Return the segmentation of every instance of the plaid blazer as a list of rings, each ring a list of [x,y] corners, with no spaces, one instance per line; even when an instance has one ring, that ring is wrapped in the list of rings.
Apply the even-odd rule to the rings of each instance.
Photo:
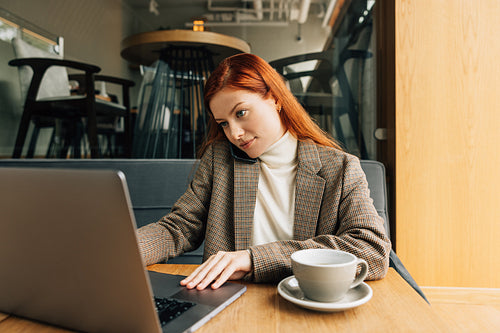
[[[308,248],[330,248],[344,250],[366,260],[369,265],[368,279],[384,278],[388,268],[391,245],[384,229],[383,219],[379,217],[370,197],[366,178],[357,157],[335,149],[318,145],[310,141],[299,141],[296,186],[295,214],[293,239],[274,242],[251,247],[252,228],[259,174],[259,161],[249,162],[233,157],[227,141],[212,143],[201,159],[193,179],[187,190],[175,204],[171,212],[159,221],[138,229],[139,246],[147,265],[153,264],[195,249],[205,240],[204,260],[219,251],[251,250],[254,271],[246,278],[258,282],[276,282],[292,274],[290,256],[296,250]]]

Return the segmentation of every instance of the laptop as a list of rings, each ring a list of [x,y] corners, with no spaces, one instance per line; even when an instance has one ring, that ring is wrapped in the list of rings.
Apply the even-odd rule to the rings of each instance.
[[[236,283],[227,283],[217,290],[189,290],[179,284],[184,277],[147,271],[139,251],[135,230],[136,226],[124,174],[120,171],[104,170],[79,170],[31,168],[0,168],[0,312],[7,313],[78,331],[96,332],[188,332],[196,330],[245,292],[246,286]],[[163,307],[177,307],[174,313],[156,310]]]

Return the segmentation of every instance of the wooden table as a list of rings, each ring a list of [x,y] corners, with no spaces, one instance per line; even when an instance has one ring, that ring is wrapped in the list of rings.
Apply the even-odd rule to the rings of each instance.
[[[124,39],[121,44],[122,49],[121,56],[130,62],[149,66],[155,61],[159,59],[160,51],[170,46],[189,46],[193,47],[202,46],[206,47],[213,55],[213,60],[216,65],[223,59],[234,54],[250,52],[250,47],[248,43],[238,38],[218,33],[203,31],[203,32],[188,30],[160,30],[141,33],[130,36]]]
[[[357,308],[342,312],[326,313],[315,312],[298,307],[279,296],[275,285],[246,283],[248,291],[196,332],[208,332],[335,332],[450,332],[449,328],[427,303],[391,268],[388,274],[383,280],[367,282],[373,290],[373,297],[369,302]],[[0,313],[0,332],[68,332],[57,328],[14,317],[3,318]],[[195,269],[195,265],[167,265],[150,265],[149,270],[173,274],[187,275]]]

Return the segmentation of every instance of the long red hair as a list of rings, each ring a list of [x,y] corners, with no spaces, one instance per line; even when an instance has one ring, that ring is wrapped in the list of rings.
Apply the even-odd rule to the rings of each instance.
[[[291,134],[299,140],[305,140],[310,139],[318,144],[341,149],[339,144],[318,126],[287,87],[282,77],[263,59],[250,53],[242,53],[227,58],[220,63],[210,76],[205,84],[204,97],[205,108],[209,114],[209,128],[206,140],[200,151],[200,156],[210,144],[217,140],[225,140],[225,134],[215,121],[210,108],[209,104],[214,95],[225,88],[238,89],[244,89],[258,94],[265,98],[272,96],[281,107],[280,117],[283,125]]]

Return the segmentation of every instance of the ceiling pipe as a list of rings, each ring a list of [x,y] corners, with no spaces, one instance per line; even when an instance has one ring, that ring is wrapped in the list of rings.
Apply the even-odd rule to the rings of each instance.
[[[263,7],[262,0],[255,0],[253,1],[253,5],[255,12],[257,21],[258,20],[263,20]]]
[[[252,8],[237,7],[215,6],[213,0],[207,0],[207,9],[211,12],[204,15],[208,20],[205,24],[205,26],[226,25],[244,25],[248,22],[250,26],[254,23],[262,23],[262,25],[273,25],[280,26],[289,24],[288,2],[289,0],[279,0],[276,5],[274,0],[241,0],[244,2],[252,2]],[[307,3],[307,9],[305,13],[306,19],[311,0],[305,0]],[[269,8],[264,8],[263,3],[265,1],[269,1],[270,5]],[[269,14],[268,20],[264,18],[265,13]],[[277,21],[275,21],[275,11],[277,14]],[[191,26],[191,23],[186,23],[186,26]],[[220,19],[223,15],[226,19]]]
[[[299,11],[298,20],[297,20],[299,24],[302,24],[306,22],[308,16],[309,10],[311,4],[311,0],[302,0],[300,6]]]
[[[254,0],[253,3],[253,10],[250,12],[244,12],[240,10],[236,10],[235,13],[236,20],[237,22],[246,21],[262,21],[264,17],[263,12],[263,7],[262,0]]]
[[[209,11],[216,12],[237,12],[235,11],[244,12],[254,12],[258,11],[263,12],[263,3],[262,5],[263,0],[251,0],[252,3],[253,1],[253,9],[241,7],[233,7],[217,6],[212,4],[212,0],[208,0],[207,3],[207,8]],[[244,2],[251,2],[249,1],[241,1]]]
[[[205,27],[230,27],[237,26],[241,27],[245,26],[254,27],[287,27],[289,24],[289,22],[283,21],[266,21],[258,21],[236,22],[213,22],[209,21],[204,24]],[[185,23],[185,27],[191,27],[194,25],[191,23]]]

